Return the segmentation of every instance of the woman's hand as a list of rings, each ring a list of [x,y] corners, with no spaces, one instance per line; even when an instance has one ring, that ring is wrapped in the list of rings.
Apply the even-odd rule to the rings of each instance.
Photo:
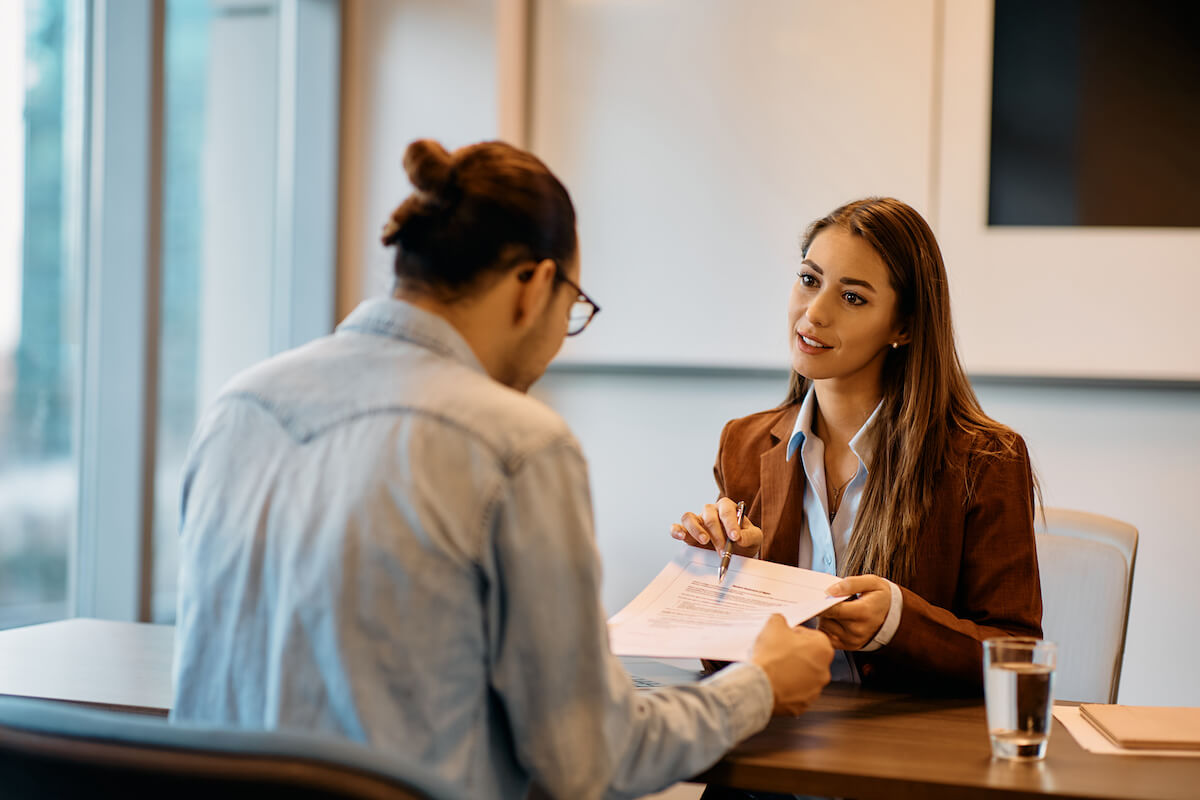
[[[740,526],[737,522],[737,504],[725,496],[713,504],[707,504],[700,514],[689,512],[682,515],[680,522],[671,526],[671,536],[692,545],[704,547],[713,546],[718,552],[723,551],[727,538],[733,541],[733,553],[745,556],[756,556],[761,548],[763,537],[763,530],[753,525],[744,514]]]
[[[857,650],[870,643],[883,624],[891,607],[891,588],[889,582],[875,575],[861,575],[843,579],[829,586],[827,592],[830,596],[858,595],[857,598],[841,602],[819,615],[819,630],[827,634],[836,649],[852,651]]]

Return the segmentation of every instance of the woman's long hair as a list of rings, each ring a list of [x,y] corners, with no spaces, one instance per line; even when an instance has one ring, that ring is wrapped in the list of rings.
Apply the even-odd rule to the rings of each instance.
[[[994,454],[1012,452],[1017,436],[1012,430],[985,415],[963,369],[955,345],[946,272],[940,248],[928,224],[913,208],[894,198],[869,198],[845,204],[811,225],[803,237],[802,252],[806,255],[816,235],[834,226],[862,239],[878,253],[889,270],[891,283],[898,296],[898,316],[912,338],[908,345],[887,351],[882,378],[883,404],[875,423],[876,447],[841,573],[845,575],[875,574],[903,584],[916,572],[916,536],[931,507],[938,480],[967,480],[967,476],[938,475],[950,462],[951,439],[956,430],[968,434],[973,451]],[[785,405],[801,403],[812,381],[793,372]]]

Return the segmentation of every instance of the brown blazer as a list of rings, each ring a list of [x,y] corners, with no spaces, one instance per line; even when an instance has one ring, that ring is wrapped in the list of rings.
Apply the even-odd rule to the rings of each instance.
[[[1042,604],[1033,526],[1033,480],[1027,450],[1019,436],[1013,455],[987,456],[976,453],[966,433],[953,440],[952,454],[939,478],[933,506],[917,541],[916,574],[902,590],[903,606],[899,627],[888,645],[874,652],[852,654],[865,685],[909,691],[980,694],[982,690],[982,639],[1015,635],[1041,637]],[[799,553],[805,476],[799,457],[786,461],[786,449],[799,409],[797,404],[733,420],[723,429],[714,473],[721,495],[747,502],[747,517],[764,531],[763,559],[796,566]]]

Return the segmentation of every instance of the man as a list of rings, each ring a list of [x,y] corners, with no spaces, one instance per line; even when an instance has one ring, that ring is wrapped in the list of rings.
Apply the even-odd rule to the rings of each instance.
[[[395,297],[365,301],[330,336],[256,366],[228,385],[197,428],[183,482],[175,720],[331,732],[424,762],[468,797],[521,797],[534,779],[555,797],[638,796],[702,770],[778,713],[800,713],[827,681],[832,646],[818,631],[790,629],[779,616],[763,628],[750,663],[734,666],[698,684],[639,694],[608,647],[584,458],[562,419],[523,392],[540,376],[568,333],[582,330],[596,310],[578,287],[580,270],[572,209],[564,188],[536,158],[506,145],[491,142],[450,153],[428,141],[411,144],[404,163],[417,190],[392,216],[383,241],[397,248]]]

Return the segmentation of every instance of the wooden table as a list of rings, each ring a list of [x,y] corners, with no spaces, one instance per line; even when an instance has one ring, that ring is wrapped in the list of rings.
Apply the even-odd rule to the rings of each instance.
[[[830,685],[807,714],[795,719],[774,719],[764,732],[746,741],[696,781],[753,789],[858,798],[864,800],[1071,798],[1173,800],[1200,798],[1200,758],[1098,756],[1082,750],[1056,720],[1044,762],[1018,763],[991,760],[981,701],[932,699],[880,693],[844,685]],[[0,631],[0,694],[46,698],[126,711],[166,715],[172,700],[173,626],[74,619]]]
[[[172,700],[173,626],[78,618],[0,631],[0,695],[14,695],[58,700],[111,709],[164,716],[168,713]]]
[[[766,730],[745,742],[696,781],[768,791],[851,797],[861,800],[999,798],[1057,798],[1179,800],[1200,798],[1200,758],[1101,756],[1084,751],[1056,719],[1044,762],[1016,763],[991,759],[982,700],[929,699],[880,693],[844,685],[830,685],[810,711],[796,719],[775,718]]]

